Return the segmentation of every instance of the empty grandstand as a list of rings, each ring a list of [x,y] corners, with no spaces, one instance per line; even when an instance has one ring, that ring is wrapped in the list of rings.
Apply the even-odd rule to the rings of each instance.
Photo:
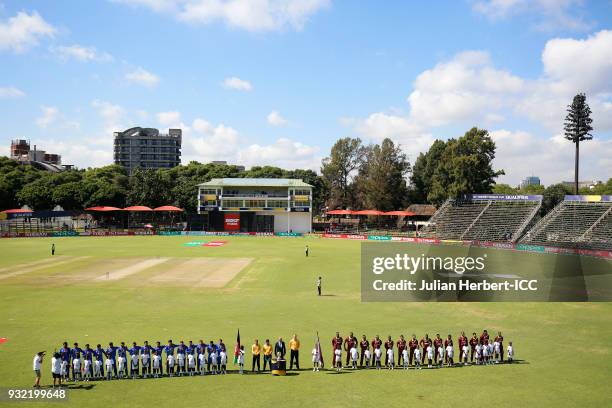
[[[487,241],[504,242],[516,242],[531,223],[541,206],[542,196],[538,195],[527,196],[523,195],[476,194],[463,196],[459,199],[450,199],[445,202],[431,219],[429,225],[423,229],[421,235],[441,239]]]
[[[562,202],[543,218],[519,241],[525,244],[563,247],[568,248],[603,250],[612,250],[612,196],[566,196],[564,201]]]

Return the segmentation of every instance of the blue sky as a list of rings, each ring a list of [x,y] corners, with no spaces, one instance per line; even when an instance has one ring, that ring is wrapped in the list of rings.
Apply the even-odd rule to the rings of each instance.
[[[528,174],[540,175],[545,184],[573,178],[573,146],[561,138],[564,109],[576,92],[585,91],[594,113],[595,139],[582,147],[581,179],[606,179],[612,176],[612,1],[482,0],[423,2],[383,2],[316,0],[116,0],[112,1],[3,1],[0,10],[0,118],[3,125],[0,154],[7,154],[11,138],[28,138],[41,149],[62,154],[64,163],[85,167],[112,163],[112,132],[136,125],[184,128],[183,161],[225,160],[250,166],[267,164],[317,169],[337,137],[352,136],[374,143],[388,136],[402,145],[412,161],[437,138],[457,137],[474,125],[489,129],[499,148],[495,164],[508,173],[500,181],[515,184]]]

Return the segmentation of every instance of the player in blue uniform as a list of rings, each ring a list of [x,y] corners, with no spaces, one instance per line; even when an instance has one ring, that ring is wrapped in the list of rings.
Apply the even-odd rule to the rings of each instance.
[[[117,362],[116,360],[118,347],[114,346],[113,342],[109,342],[109,346],[107,348],[104,353],[107,359],[110,359],[113,369],[115,377],[116,378],[118,377],[117,370]]]
[[[130,355],[130,374],[132,378],[138,377],[139,375],[139,362],[141,347],[137,346],[137,342],[133,342],[132,346],[128,351]]]
[[[208,355],[207,362],[207,370],[210,374],[211,364],[213,363],[211,359],[212,357],[210,356],[214,353],[212,352],[216,352],[216,346],[212,340],[211,340],[208,345],[207,348]]]
[[[158,340],[156,343],[156,346],[152,348],[153,352],[154,350],[158,356],[162,357],[162,355],[163,349],[160,342]],[[164,363],[160,364],[159,371],[160,369],[159,375],[163,377],[163,364]]]
[[[91,349],[89,344],[85,344],[85,349],[83,349],[83,356],[84,360],[88,360],[90,362],[89,363],[86,367],[86,372],[83,374],[85,375],[89,374],[89,378],[93,377],[93,349]]]
[[[124,366],[123,368],[124,378],[126,378],[128,374],[127,370],[127,366],[128,362],[127,357],[128,351],[126,346],[124,342],[121,342],[120,346],[117,351],[117,356],[123,358],[123,362]]]
[[[69,367],[71,367],[73,379],[75,382],[76,380],[77,374],[80,378],[80,373],[76,373],[75,374],[73,360],[76,359],[80,360],[83,350],[79,347],[77,342],[74,343],[74,348],[71,349],[71,355]]]
[[[104,378],[104,350],[102,349],[100,344],[97,344],[96,349],[93,350],[93,354],[96,359],[96,360],[100,362],[99,367],[100,365],[100,372],[101,378]]]
[[[173,374],[174,370],[174,367],[170,368],[168,365],[167,361],[167,357],[171,355],[172,356],[174,357],[174,351],[177,346],[173,344],[172,340],[168,340],[168,344],[164,347],[164,351],[166,354],[166,367],[168,375]]]

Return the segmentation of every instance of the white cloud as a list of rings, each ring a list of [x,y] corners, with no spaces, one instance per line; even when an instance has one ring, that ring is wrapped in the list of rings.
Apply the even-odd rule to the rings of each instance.
[[[64,60],[75,59],[82,62],[87,62],[91,61],[96,62],[109,62],[113,61],[113,57],[109,53],[99,51],[94,47],[88,47],[76,44],[68,46],[54,46],[50,47],[50,51],[61,59]]]
[[[478,13],[483,15],[492,20],[506,19],[518,15],[526,15],[533,18],[533,25],[535,29],[543,31],[550,31],[562,29],[579,30],[585,30],[591,27],[592,23],[586,22],[582,16],[580,7],[584,1],[580,0],[481,0],[473,3],[473,10]]]
[[[272,144],[253,144],[248,137],[242,135],[235,129],[222,123],[215,126],[203,118],[196,118],[190,126],[180,124],[183,131],[183,163],[193,160],[201,162],[209,162],[215,160],[224,160],[232,164],[239,164],[247,166],[260,165],[272,165],[290,169],[299,168],[319,169],[321,159],[318,147],[307,146],[299,142],[286,138],[281,138]]]
[[[0,22],[0,51],[9,50],[18,53],[23,52],[37,45],[42,38],[53,37],[57,30],[53,26],[48,23],[35,11],[30,14],[22,11],[17,13],[14,17],[9,18],[6,22]]]
[[[508,172],[506,179],[516,181],[525,176],[525,170],[519,167],[524,164],[532,166],[532,171],[537,174],[539,170],[553,182],[569,177],[573,160],[571,143],[558,143],[562,131],[567,106],[577,92],[586,92],[588,102],[593,112],[595,140],[584,144],[584,153],[591,151],[593,159],[583,163],[585,178],[589,173],[591,178],[608,178],[610,173],[610,132],[612,128],[612,58],[612,31],[603,30],[584,39],[553,39],[548,41],[542,52],[543,71],[538,78],[524,78],[494,66],[488,53],[480,51],[463,52],[424,71],[416,78],[413,89],[408,98],[409,115],[375,112],[362,119],[344,118],[341,122],[361,136],[377,141],[387,136],[400,142],[413,161],[417,151],[426,151],[433,139],[430,133],[436,128],[449,125],[470,127],[476,125],[489,128],[507,129],[497,135],[500,145],[495,162]],[[546,129],[539,135],[527,134],[522,130],[542,126]],[[536,153],[531,155],[530,148],[522,145],[527,140]],[[550,140],[563,147],[551,149]],[[511,129],[515,123],[520,123],[520,129]],[[528,159],[522,160],[519,154],[525,154]],[[512,142],[519,151],[513,152]],[[507,131],[511,136],[504,136]]]
[[[287,28],[301,30],[310,17],[330,4],[330,0],[115,0],[118,2],[148,8],[156,12],[174,15],[178,20],[196,24],[206,24],[221,22],[229,26],[250,31],[260,31],[281,30]]]
[[[575,149],[574,144],[559,135],[555,135],[548,138],[542,138],[525,131],[511,131],[503,129],[494,131],[490,133],[496,144],[497,150],[494,166],[505,170],[506,175],[499,178],[498,182],[516,185],[525,177],[531,175],[538,175],[544,184],[548,185],[574,179],[574,157]],[[601,171],[612,168],[612,140],[594,139],[580,144],[580,180],[596,180],[611,176],[609,174]]]
[[[176,123],[180,122],[180,112],[176,111],[167,111],[165,112],[161,112],[157,113],[157,118],[159,123],[166,126],[172,125]]]
[[[449,61],[440,63],[433,68],[425,71],[418,75],[414,85],[414,89],[408,98],[411,109],[410,118],[420,124],[430,126],[437,126],[459,121],[473,121],[485,119],[484,111],[500,116],[499,110],[512,101],[524,88],[524,81],[508,72],[503,70],[496,69],[492,64],[488,53],[480,51],[468,51],[458,54]]]
[[[139,84],[149,87],[155,87],[159,83],[160,79],[158,76],[140,67],[126,74],[125,77],[128,81]]]
[[[271,126],[275,126],[277,127],[286,125],[289,122],[277,111],[271,111],[267,116],[267,121]]]
[[[224,80],[223,84],[225,88],[243,91],[250,91],[254,88],[253,87],[249,81],[243,80],[237,77],[229,77]]]
[[[42,115],[36,119],[36,124],[37,122],[38,127],[45,129],[46,128],[56,121],[57,117],[58,117],[59,111],[57,107],[49,106],[41,106]]]
[[[8,87],[0,87],[0,99],[17,98],[24,97],[26,94],[22,91],[19,89],[15,87],[10,86]]]

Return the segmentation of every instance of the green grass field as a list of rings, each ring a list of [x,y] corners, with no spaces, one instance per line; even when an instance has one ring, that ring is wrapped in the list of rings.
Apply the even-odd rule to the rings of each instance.
[[[95,344],[143,342],[223,339],[232,350],[238,327],[247,350],[254,339],[283,337],[287,342],[294,332],[302,339],[301,368],[311,368],[310,355],[318,329],[327,363],[331,356],[331,339],[337,329],[345,337],[351,330],[358,336],[394,336],[450,334],[481,332],[484,327],[494,334],[501,329],[507,342],[513,341],[520,364],[433,370],[314,372],[305,369],[292,376],[236,375],[95,382],[71,390],[68,405],[104,407],[199,406],[327,406],[331,407],[384,406],[460,407],[465,406],[541,406],[612,407],[610,383],[612,376],[612,303],[360,303],[360,242],[307,238],[218,237],[229,242],[223,247],[186,247],[181,244],[195,240],[214,240],[209,237],[105,237],[101,238],[0,239],[0,336],[9,340],[0,346],[0,387],[29,387],[33,384],[32,359],[36,351],[45,350],[50,353],[64,341]],[[179,271],[176,281],[158,279],[184,257],[251,258],[250,263],[220,287],[209,287]],[[95,279],[125,266],[130,257],[137,262],[156,257],[171,259],[142,270],[133,270],[121,279]],[[43,385],[51,383],[50,354],[43,364]],[[315,277],[323,276],[324,297],[315,296]],[[58,247],[55,261],[34,263],[50,258],[51,241]],[[311,257],[305,258],[303,252],[305,243],[311,247]],[[250,352],[246,352],[246,366],[250,369]]]

